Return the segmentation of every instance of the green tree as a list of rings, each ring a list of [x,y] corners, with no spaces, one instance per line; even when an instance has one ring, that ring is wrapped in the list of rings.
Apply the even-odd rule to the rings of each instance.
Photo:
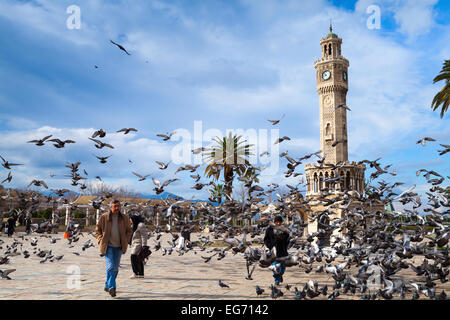
[[[443,67],[439,75],[434,78],[433,83],[436,83],[440,81],[445,81],[445,86],[437,93],[432,102],[431,108],[435,111],[437,109],[442,105],[441,111],[440,113],[440,117],[443,118],[444,114],[448,109],[450,102],[450,60],[444,60]]]
[[[205,174],[208,178],[213,177],[216,182],[219,178],[222,171],[225,184],[225,193],[227,197],[231,198],[232,194],[232,185],[235,174],[239,176],[246,174],[247,168],[251,166],[247,157],[251,155],[250,147],[253,145],[248,144],[241,136],[233,135],[230,131],[228,137],[218,138],[213,139],[217,144],[211,149],[204,153],[208,165],[205,170]]]
[[[217,200],[218,204],[220,205],[222,201],[222,197],[224,197],[226,193],[225,194],[225,189],[223,184],[214,184],[212,188],[209,189],[209,191],[211,195],[212,198]]]

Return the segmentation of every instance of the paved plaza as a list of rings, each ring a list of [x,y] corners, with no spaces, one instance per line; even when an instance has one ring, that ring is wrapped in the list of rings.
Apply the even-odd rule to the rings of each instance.
[[[234,300],[270,299],[270,286],[273,282],[272,271],[257,266],[252,276],[254,280],[246,280],[246,265],[242,254],[233,255],[230,251],[220,262],[214,256],[208,264],[200,256],[209,256],[208,249],[202,252],[198,247],[181,256],[175,251],[170,255],[163,256],[162,250],[154,251],[154,236],[148,242],[153,252],[145,267],[145,279],[128,279],[132,275],[129,250],[122,257],[117,283],[117,297],[113,298],[107,293],[103,291],[105,278],[105,259],[99,256],[97,246],[82,251],[82,244],[90,239],[97,243],[93,236],[86,233],[70,248],[62,233],[52,236],[61,239],[52,244],[47,236],[37,235],[25,236],[24,241],[20,238],[24,233],[19,232],[13,237],[0,236],[2,242],[0,252],[4,253],[7,245],[11,244],[15,239],[23,244],[23,250],[27,250],[32,254],[26,260],[23,255],[11,256],[8,264],[0,264],[0,270],[18,269],[9,275],[13,280],[0,279],[0,299],[7,300],[29,299],[34,300],[47,299],[52,300],[69,299],[74,300],[124,299],[181,300],[185,299]],[[284,282],[280,289],[284,292],[284,296],[278,299],[293,299],[294,295],[293,290],[296,285],[300,291],[308,280],[318,280],[320,288],[327,283],[330,295],[334,281],[327,273],[316,273],[315,269],[320,264],[316,262],[313,269],[308,275],[303,268],[298,266],[287,268],[284,278]],[[34,248],[51,251],[55,256],[65,255],[60,261],[40,263],[41,258],[33,254]],[[423,283],[423,278],[415,275],[410,268],[397,273],[415,282]],[[448,282],[443,284],[437,281],[437,292],[445,291],[449,292],[450,287]],[[162,247],[169,247],[168,240],[172,239],[171,234],[164,234],[161,238]],[[341,295],[336,299],[360,299],[361,293],[354,295]],[[257,296],[255,290],[256,284],[266,290],[261,296]],[[31,247],[29,239],[35,237],[39,238],[37,247]],[[423,261],[423,256],[408,260],[417,265]],[[219,279],[231,287],[222,289],[218,284]],[[196,241],[201,234],[191,234],[191,240]],[[293,285],[289,292],[284,288],[285,284]],[[76,270],[80,271],[78,289]],[[354,274],[357,269],[353,266],[350,271]],[[327,299],[323,295],[314,299]],[[342,259],[337,259],[335,263],[342,262]],[[406,298],[411,299],[411,293]]]

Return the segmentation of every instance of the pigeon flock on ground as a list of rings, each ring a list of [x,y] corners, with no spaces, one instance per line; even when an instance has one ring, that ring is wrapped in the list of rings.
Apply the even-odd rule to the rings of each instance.
[[[388,183],[382,180],[370,186],[361,194],[354,190],[341,192],[331,197],[332,193],[326,189],[318,196],[305,199],[299,195],[299,186],[287,186],[290,191],[282,196],[277,192],[276,208],[265,221],[240,227],[235,225],[233,221],[248,221],[261,212],[259,204],[263,204],[270,193],[276,192],[280,185],[272,184],[264,188],[256,183],[257,174],[239,177],[248,192],[247,201],[241,202],[227,197],[221,205],[206,202],[197,204],[181,199],[165,200],[160,204],[165,219],[172,218],[173,226],[157,227],[149,236],[157,237],[152,248],[155,252],[161,250],[163,256],[176,252],[180,256],[192,252],[206,263],[225,259],[228,254],[241,255],[247,265],[242,279],[258,281],[251,277],[256,267],[267,268],[270,272],[276,269],[272,264],[276,259],[274,252],[265,247],[262,238],[274,215],[284,216],[290,231],[289,256],[283,260],[287,268],[299,268],[306,273],[324,273],[334,280],[334,285],[321,285],[311,279],[301,288],[291,286],[263,288],[255,285],[257,297],[267,295],[274,299],[281,297],[288,292],[296,299],[325,298],[331,300],[347,295],[357,295],[361,299],[447,299],[445,291],[436,292],[436,283],[444,283],[448,281],[450,261],[448,250],[450,231],[448,224],[449,194],[441,185],[446,178],[433,170],[421,169],[415,173],[425,177],[430,185],[427,195],[427,203],[423,202],[413,186],[400,193],[394,191],[402,182]],[[0,265],[6,265],[11,258],[17,259],[21,254],[25,260],[32,254],[41,258],[40,264],[62,260],[63,255],[57,255],[50,250],[39,250],[37,234],[50,239],[50,244],[60,240],[51,235],[62,220],[59,216],[54,224],[49,220],[33,227],[33,235],[24,236],[3,248],[0,259]],[[77,205],[64,196],[70,189],[52,189],[54,196],[45,196],[35,191],[17,192],[19,207],[13,212],[18,215],[32,215],[42,202],[68,205],[70,214],[77,210]],[[193,227],[203,229],[208,226],[210,233],[185,248],[177,249],[177,228],[186,222],[174,216],[172,208],[182,203],[187,204],[187,209],[198,214],[198,219],[189,221]],[[140,204],[123,204],[129,214],[142,214],[151,222],[153,213],[149,209],[151,201]],[[305,234],[304,229],[324,213],[330,217],[330,226],[312,234]],[[412,208],[393,215],[382,210],[374,211],[369,208],[397,201]],[[369,176],[372,182],[384,174],[396,175],[388,170],[390,166],[382,166],[377,159],[360,161],[377,170]],[[97,195],[90,203],[93,208],[105,211],[113,199],[114,193]],[[319,151],[294,160],[286,153],[281,155],[287,158],[288,162],[286,174],[291,175],[302,160],[316,156],[320,162]],[[70,171],[71,185],[77,185],[86,178],[79,174],[80,162],[65,165]],[[70,249],[83,236],[82,227],[76,224],[70,238],[64,240]],[[178,179],[169,179],[163,183],[152,178],[157,193]],[[331,235],[330,247],[319,248],[318,239],[325,234]],[[411,269],[420,280],[413,281],[398,274],[404,269]],[[15,269],[0,269],[1,279],[13,279]],[[159,239],[164,232],[172,234],[173,240],[164,246]],[[195,173],[199,166],[184,165],[178,169]],[[47,189],[47,184],[40,180],[33,180],[29,184]],[[7,162],[2,156],[3,167],[10,171],[17,164]],[[96,246],[90,238],[82,246],[82,251]],[[301,221],[298,209],[309,214],[309,222]],[[324,210],[312,212],[311,206],[323,205]],[[166,169],[170,163],[157,162],[161,170]],[[423,263],[416,265],[411,262],[414,257],[419,257]],[[229,284],[219,281],[219,288],[230,288]],[[141,181],[148,177],[133,172]],[[11,194],[5,194],[1,200],[7,201]],[[333,212],[340,209],[343,214],[338,216]],[[264,169],[251,167],[255,173]],[[419,214],[419,208],[426,212],[426,216]],[[379,285],[374,291],[371,281]],[[210,246],[219,241],[223,246]],[[32,247],[23,249],[26,242]],[[329,166],[324,161],[321,166]],[[330,166],[339,168],[339,164]]]

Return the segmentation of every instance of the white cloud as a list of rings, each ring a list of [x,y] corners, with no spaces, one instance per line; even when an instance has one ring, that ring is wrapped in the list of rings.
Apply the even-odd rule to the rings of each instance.
[[[68,30],[66,23],[69,16],[66,12],[67,7],[64,7],[62,2],[49,1],[45,0],[38,0],[31,2],[18,2],[7,0],[0,2],[0,16],[22,25],[25,28],[43,33],[66,41],[70,41],[78,45],[87,45],[92,46],[96,44],[89,29],[88,24],[82,19],[81,30]]]
[[[437,4],[438,0],[423,0],[419,1],[413,0],[381,0],[377,1],[369,0],[359,0],[355,6],[355,12],[367,16],[366,11],[369,6],[376,5],[380,7],[381,11],[381,27],[383,30],[383,24],[389,15],[393,14],[396,23],[397,23],[399,32],[407,36],[410,40],[414,40],[419,36],[429,33],[430,31],[435,25],[433,7]]]
[[[119,5],[102,1],[90,1],[82,5],[85,26],[80,33],[65,30],[66,13],[63,4],[40,0],[36,4],[8,1],[0,2],[0,13],[14,24],[31,29],[38,34],[53,37],[44,46],[61,45],[60,40],[69,41],[78,46],[96,46],[110,37],[119,38],[126,47],[133,51],[133,56],[119,64],[112,60],[109,47],[103,52],[95,51],[96,60],[115,66],[104,78],[111,78],[111,87],[102,87],[104,82],[89,82],[105,91],[118,88],[128,95],[116,103],[111,97],[111,108],[122,109],[124,101],[139,96],[138,104],[147,106],[146,113],[134,108],[132,103],[126,106],[129,119],[139,121],[152,114],[151,126],[184,121],[192,115],[217,117],[222,130],[228,127],[258,128],[267,126],[266,118],[286,112],[287,118],[279,126],[284,130],[291,130],[292,141],[284,142],[282,148],[291,149],[293,157],[304,155],[294,153],[317,151],[319,146],[318,101],[313,64],[320,56],[319,40],[328,32],[329,17],[333,17],[334,31],[344,40],[342,54],[350,60],[348,103],[352,111],[348,113],[350,160],[373,157],[403,147],[418,132],[439,132],[441,140],[450,137],[445,121],[437,122],[437,114],[430,111],[429,105],[436,88],[429,79],[423,79],[422,70],[429,62],[444,57],[449,43],[431,44],[429,57],[416,47],[396,41],[391,36],[367,30],[365,22],[365,9],[372,1],[359,0],[353,13],[330,7],[326,1],[286,1],[282,7],[275,1],[240,1],[245,12],[232,16],[237,22],[232,24],[223,23],[216,18],[221,14],[208,7],[196,16],[183,7],[163,2],[138,1],[125,10]],[[171,145],[143,136],[108,135],[107,139],[121,151],[111,150],[114,173],[99,165],[91,154],[97,152],[87,138],[94,129],[59,129],[45,126],[35,131],[36,123],[18,115],[9,120],[9,125],[19,131],[0,136],[0,151],[28,164],[36,163],[31,175],[38,176],[42,165],[56,171],[55,163],[63,164],[67,160],[76,161],[78,155],[85,157],[88,171],[99,172],[118,181],[131,173],[127,158],[134,160],[134,170],[144,173],[157,170],[153,160],[169,161]],[[398,1],[390,3],[381,1],[384,10],[393,10],[401,33],[412,37],[423,34],[435,27],[433,20],[433,1],[422,2]],[[55,90],[53,83],[42,77],[12,69],[2,73],[14,82],[22,80],[24,88],[38,101],[43,97],[67,109],[77,109],[84,103]],[[80,141],[66,150],[56,150],[51,146],[40,149],[24,142],[48,132],[66,135]],[[55,113],[64,127],[70,127],[70,120],[65,120],[63,111]],[[159,116],[153,116],[159,105],[171,106]],[[0,101],[14,101],[14,96],[2,93]],[[173,186],[174,190],[189,190],[186,183]],[[74,87],[78,99],[86,87]],[[155,12],[162,22],[156,26],[152,24]],[[99,118],[105,119],[105,110],[99,107]],[[72,84],[71,80],[61,79],[69,88]],[[129,181],[139,189],[145,185]],[[151,62],[144,68],[141,63],[147,59]],[[144,11],[152,15],[145,22]],[[164,97],[160,100],[153,99],[155,94]],[[19,130],[30,126],[34,130]],[[423,43],[416,45],[425,50]],[[415,19],[407,19],[413,13]],[[94,104],[88,96],[88,104]],[[35,108],[29,104],[23,108]]]
[[[433,14],[433,7],[439,0],[422,0],[420,1],[408,0],[406,1],[401,1],[399,6],[395,6],[395,19],[400,26],[400,32],[406,34],[413,39],[420,35],[425,34],[429,32],[434,23]]]

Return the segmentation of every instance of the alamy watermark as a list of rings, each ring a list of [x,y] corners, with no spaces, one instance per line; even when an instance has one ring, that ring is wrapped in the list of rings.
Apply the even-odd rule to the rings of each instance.
[[[81,9],[79,6],[75,5],[71,5],[66,9],[66,13],[70,15],[67,19],[66,21],[66,25],[69,30],[72,30],[77,29],[77,30],[81,29]]]
[[[367,7],[366,12],[368,14],[370,14],[366,22],[367,28],[370,30],[377,29],[381,29],[381,10],[379,6],[377,5],[371,5]]]
[[[67,267],[66,272],[66,273],[70,275],[67,277],[66,285],[68,289],[73,290],[79,290],[81,287],[81,271],[79,266],[77,265],[71,265]]]

